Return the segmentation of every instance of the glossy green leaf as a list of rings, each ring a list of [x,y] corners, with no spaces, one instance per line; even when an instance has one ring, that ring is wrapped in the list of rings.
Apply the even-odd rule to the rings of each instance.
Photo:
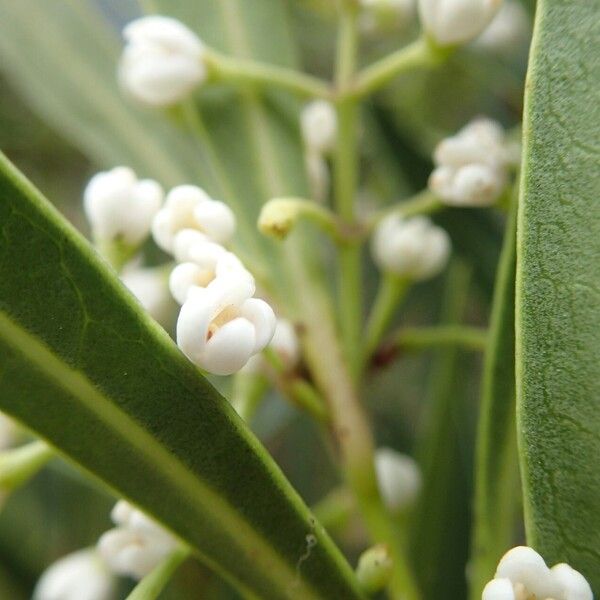
[[[527,85],[524,130],[524,156],[518,226],[517,319],[517,408],[527,539],[550,564],[564,560],[588,577],[596,595],[600,595],[600,295],[600,60],[600,21],[597,3],[586,0],[540,0],[537,4],[537,16]]]
[[[520,490],[516,447],[514,347],[514,304],[516,257],[516,226],[517,202],[515,197],[512,203],[496,280],[489,329],[489,342],[484,361],[480,410],[476,448],[474,514],[472,552],[469,566],[471,598],[479,600],[484,586],[494,575],[499,558],[513,545],[517,510]]]
[[[211,566],[255,597],[273,598],[359,598],[350,568],[268,455],[221,396],[205,381],[159,326],[146,315],[89,246],[3,157],[0,172],[0,353],[0,408],[26,424],[67,456],[159,520],[188,543]]]

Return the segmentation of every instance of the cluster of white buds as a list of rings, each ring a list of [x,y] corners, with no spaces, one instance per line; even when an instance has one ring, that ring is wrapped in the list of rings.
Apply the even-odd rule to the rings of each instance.
[[[522,4],[515,0],[505,0],[502,7],[490,24],[484,31],[475,41],[475,45],[479,48],[494,52],[505,53],[510,53],[523,48],[524,42],[529,38],[531,27],[530,20],[526,10]]]
[[[532,599],[557,600],[593,600],[593,593],[586,579],[576,570],[564,563],[548,568],[542,557],[531,548],[522,546],[512,549],[503,556],[498,565],[495,578],[486,585],[482,595],[482,600],[528,600]]]
[[[419,0],[419,13],[423,28],[431,39],[440,46],[452,46],[466,43],[477,37],[490,23],[502,4],[502,0]]]
[[[235,216],[227,205],[211,198],[197,186],[185,185],[174,188],[168,195],[164,207],[156,214],[152,227],[155,242],[164,250],[174,255],[178,263],[171,273],[168,285],[175,300],[182,305],[177,324],[177,343],[189,359],[202,369],[217,375],[228,375],[240,370],[252,356],[263,350],[272,338],[275,326],[275,316],[269,304],[255,297],[255,280],[236,255],[220,245],[227,243],[235,232]]]
[[[302,110],[300,122],[302,136],[305,148],[305,166],[313,197],[317,200],[321,201],[325,200],[329,189],[330,179],[326,156],[332,152],[335,145],[337,134],[337,116],[335,108],[330,102],[323,100],[315,100],[306,105]]]
[[[439,143],[434,152],[434,160],[436,167],[429,178],[429,189],[447,204],[455,206],[489,206],[497,200],[508,183],[508,167],[514,160],[514,149],[507,143],[505,133],[499,124],[489,119],[479,118],[470,123],[453,136],[445,139]]]
[[[380,492],[384,503],[390,512],[398,512],[413,505],[421,490],[422,480],[419,468],[415,461],[410,457],[389,448],[379,448],[375,455],[375,468]]]
[[[207,71],[204,59],[204,46],[196,34],[176,19],[157,15],[143,17],[128,24],[123,32],[126,43],[119,66],[119,79],[122,87],[127,93],[140,102],[157,107],[170,106],[183,100],[207,78]]]
[[[32,596],[32,600],[114,600],[116,593],[115,579],[98,553],[95,549],[84,549],[65,556],[48,567],[39,579]]]
[[[103,534],[98,541],[98,551],[111,570],[115,573],[141,579],[150,572],[178,547],[178,541],[167,531],[143,513],[122,499],[114,507],[110,516],[117,526]]]
[[[163,190],[157,182],[147,179],[139,180],[133,170],[127,167],[117,167],[109,171],[100,172],[92,177],[84,191],[84,209],[91,228],[94,239],[100,243],[120,242],[126,246],[134,248],[140,245],[148,235],[153,220],[163,201]]]
[[[409,24],[414,17],[415,9],[415,0],[360,0],[360,7],[361,11],[359,19],[359,25],[362,32],[366,34],[403,28]]]
[[[450,254],[451,246],[450,239],[445,230],[433,224],[431,220],[422,216],[405,219],[396,214],[391,214],[382,220],[375,230],[372,241],[372,253],[374,261],[382,271],[392,273],[398,276],[414,280],[423,280],[431,278],[438,274],[446,265]]]

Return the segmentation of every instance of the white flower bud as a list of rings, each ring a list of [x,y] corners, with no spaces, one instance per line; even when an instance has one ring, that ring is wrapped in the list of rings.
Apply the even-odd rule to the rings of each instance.
[[[419,12],[422,25],[429,36],[440,46],[451,46],[468,42],[478,36],[488,25],[492,20],[502,4],[502,0],[419,0]]]
[[[437,167],[432,173],[429,180],[429,188],[445,203],[456,206],[489,206],[497,200],[506,186],[508,179],[507,167],[514,161],[512,146],[506,142],[504,132],[498,123],[487,119],[477,119],[465,127],[455,135],[440,142],[434,151],[434,161]]]
[[[444,230],[436,226],[427,217],[416,217],[406,220],[399,215],[391,214],[380,222],[373,236],[372,243],[372,252],[374,261],[381,270],[393,273],[399,276],[417,280],[424,280],[435,276],[443,269],[448,260],[451,248],[449,236]]]
[[[254,280],[252,276],[245,268],[239,259],[232,253],[227,251],[220,246],[211,242],[205,242],[194,246],[190,252],[193,262],[185,262],[176,266],[171,273],[169,280],[169,287],[172,295],[179,304],[184,304],[188,297],[190,290],[195,287],[200,288],[208,288],[217,278],[229,275],[247,279],[254,288]]]
[[[114,579],[95,550],[91,549],[76,551],[60,559],[49,567],[42,575],[33,593],[33,600],[113,600],[116,596],[116,587]]]
[[[153,219],[159,210],[163,199],[163,191],[159,184],[151,180],[138,180],[133,170],[126,167],[118,167],[109,171],[96,174],[89,182],[84,193],[84,209],[95,239],[101,241],[121,241],[132,248],[142,243],[149,233]]]
[[[15,421],[0,411],[0,450],[7,449],[14,445],[19,436],[19,427]]]
[[[228,242],[235,231],[235,216],[229,207],[222,202],[210,198],[201,188],[190,185],[182,185],[172,189],[167,196],[164,207],[157,213],[152,224],[152,231],[156,244],[169,253],[174,253],[175,239],[178,233],[187,229],[196,230],[205,235],[211,240],[221,244]]]
[[[390,511],[396,512],[410,506],[414,503],[420,492],[422,480],[419,468],[415,461],[410,457],[388,448],[379,448],[375,456],[375,468],[380,492],[384,503]]]
[[[530,32],[530,22],[527,12],[521,3],[513,0],[509,1],[505,0],[504,4],[490,24],[476,40],[475,45],[480,48],[490,51],[505,53],[510,53],[523,47],[524,42],[528,39]]]
[[[240,370],[247,362],[251,356],[263,350],[273,337],[276,320],[271,308],[266,302],[251,297],[254,292],[254,283],[246,278],[233,274],[228,276],[217,277],[211,285],[205,288],[192,287],[181,310],[177,324],[177,343],[190,360],[203,369],[216,375],[228,375]]]
[[[359,584],[363,592],[370,595],[375,594],[383,589],[388,583],[393,573],[393,561],[387,546],[380,544],[366,550],[359,558],[356,574]]]
[[[122,87],[135,99],[146,104],[157,107],[168,106],[181,101],[206,79],[206,67],[203,61],[204,48],[200,39],[187,27],[176,19],[154,15],[140,18],[128,24],[123,32],[126,43],[119,65],[119,77]]]
[[[329,194],[331,180],[328,163],[321,153],[313,151],[309,149],[305,154],[305,167],[311,194],[311,198],[321,203],[325,202]]]
[[[494,580],[487,584],[483,593],[482,600],[520,600],[524,598],[541,598],[549,600],[593,600],[593,595],[590,586],[582,575],[564,563],[558,564],[550,569],[539,554],[529,547],[520,546],[512,549],[503,556],[498,565]]]
[[[112,571],[118,574],[125,575],[140,579],[149,573],[170,554],[177,548],[178,542],[170,533],[143,513],[125,501],[121,500],[114,506],[111,516],[117,527],[108,531],[101,536],[98,542],[98,550]]]
[[[300,359],[300,347],[297,335],[293,323],[286,319],[279,318],[276,323],[275,330],[271,341],[268,346],[275,351],[286,368],[291,370],[296,367]]]
[[[133,294],[138,300],[144,309],[156,320],[160,323],[164,323],[168,322],[172,312],[173,305],[169,293],[166,275],[163,269],[159,268],[142,268],[135,266],[131,267],[126,267],[120,278],[123,283]]]
[[[323,154],[332,150],[335,144],[337,133],[337,115],[334,106],[330,103],[324,100],[315,100],[306,105],[303,109],[301,115],[301,129],[304,141],[309,151]]]
[[[376,32],[403,28],[412,20],[415,10],[415,0],[360,0],[361,12],[359,19],[359,26],[362,32],[366,34],[372,34]]]

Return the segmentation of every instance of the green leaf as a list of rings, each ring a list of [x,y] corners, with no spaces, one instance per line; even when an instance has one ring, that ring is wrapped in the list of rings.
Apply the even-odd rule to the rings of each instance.
[[[476,446],[474,516],[471,563],[469,569],[472,600],[480,600],[484,585],[493,578],[499,558],[513,545],[517,511],[520,495],[517,455],[516,449],[514,348],[515,344],[514,321],[514,303],[516,260],[516,228],[517,200],[515,191],[513,199],[497,274],[489,328],[489,342],[484,362],[480,411]]]
[[[159,520],[190,545],[203,560],[255,598],[359,598],[352,572],[323,529],[319,526],[264,449],[242,423],[230,406],[182,355],[164,331],[146,315],[87,244],[3,157],[0,172],[0,349],[3,359],[0,369],[0,408],[17,418],[111,488]]]
[[[470,514],[469,506],[471,491],[471,430],[468,424],[468,385],[470,369],[455,347],[437,351],[429,379],[428,402],[418,455],[423,475],[423,488],[411,524],[411,549],[415,568],[423,598],[466,598],[465,566],[468,554]],[[470,269],[457,261],[451,267],[447,275],[441,318],[442,324],[461,324],[466,309],[471,276]]]
[[[587,577],[596,595],[600,594],[600,333],[598,325],[600,318],[600,132],[600,22],[597,3],[586,0],[541,0],[537,5],[537,14],[528,79],[524,128],[524,160],[519,211],[516,332],[517,412],[527,540],[551,564],[564,560]]]

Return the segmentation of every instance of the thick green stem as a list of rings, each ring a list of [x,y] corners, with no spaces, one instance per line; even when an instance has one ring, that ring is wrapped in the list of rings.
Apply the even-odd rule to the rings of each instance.
[[[399,277],[390,273],[384,273],[381,278],[379,287],[371,313],[368,320],[364,340],[364,348],[363,363],[367,363],[372,354],[376,350],[392,319],[395,311],[408,288],[410,283],[407,279]]]
[[[346,222],[353,223],[355,219],[355,196],[357,185],[357,128],[358,104],[353,98],[344,98],[337,104],[338,132],[334,165],[334,192],[335,206],[339,216]],[[339,286],[340,320],[345,352],[352,374],[358,373],[360,361],[360,339],[362,316],[362,298],[361,248],[354,244],[344,244],[339,247]],[[349,85],[354,75],[358,40],[357,31],[357,10],[350,5],[342,8],[340,19],[336,67],[336,86],[341,90]]]
[[[373,93],[382,87],[395,77],[410,70],[421,67],[430,67],[440,63],[453,51],[436,47],[423,36],[411,44],[392,53],[366,68],[356,76],[353,84],[343,95],[358,99]]]
[[[245,59],[241,59],[220,54],[212,51],[206,53],[205,60],[213,78],[227,82],[245,85],[251,85],[261,88],[279,88],[287,90],[303,97],[314,98],[329,98],[333,95],[331,88],[323,81],[317,78],[298,71]]]
[[[53,449],[40,439],[26,444],[17,448],[5,451],[0,454],[0,489],[5,490],[11,490],[18,487],[27,481],[37,473],[49,460],[55,456]]]
[[[156,600],[173,576],[178,567],[187,559],[190,554],[189,548],[184,547],[180,547],[167,556],[164,560],[139,582],[130,594],[128,595],[127,600]]]
[[[426,349],[434,347],[456,346],[473,351],[486,351],[488,339],[488,329],[458,325],[447,325],[443,326],[418,328],[404,328],[393,334],[392,344],[400,349],[417,350]]]

